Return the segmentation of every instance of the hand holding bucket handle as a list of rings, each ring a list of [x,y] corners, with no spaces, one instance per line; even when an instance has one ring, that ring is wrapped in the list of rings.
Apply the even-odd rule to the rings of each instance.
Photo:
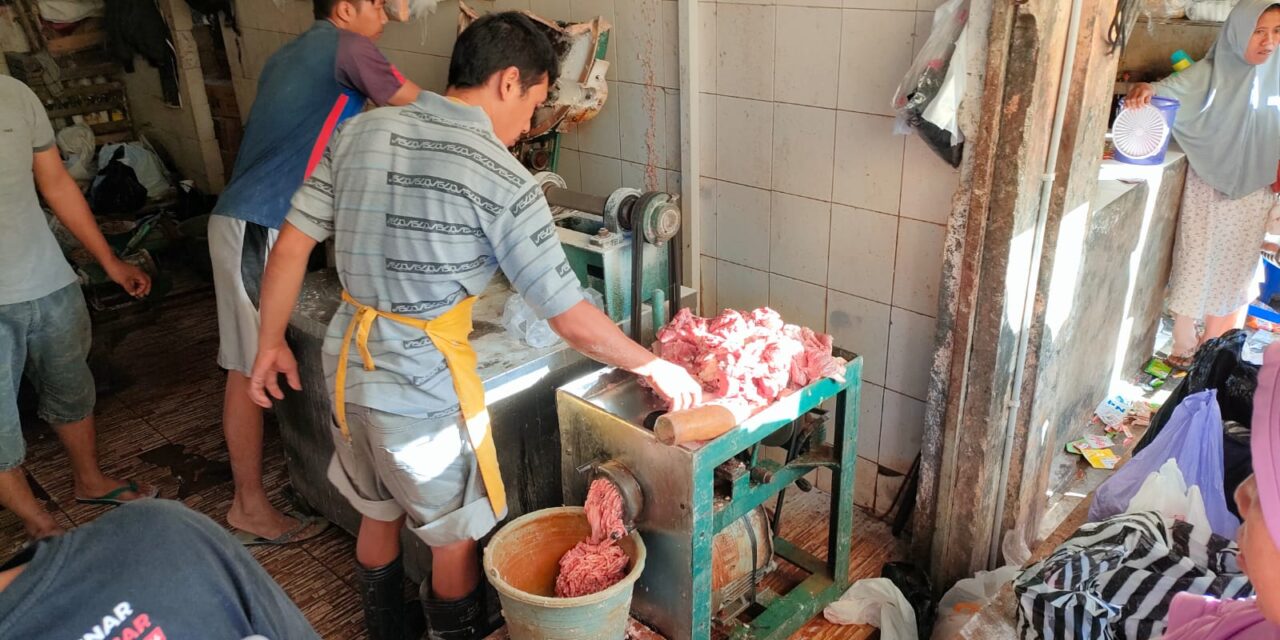
[[[1137,83],[1131,87],[1130,91],[1124,98],[1123,105],[1125,109],[1135,109],[1144,107],[1150,105],[1152,99],[1155,95],[1154,87],[1148,83]]]

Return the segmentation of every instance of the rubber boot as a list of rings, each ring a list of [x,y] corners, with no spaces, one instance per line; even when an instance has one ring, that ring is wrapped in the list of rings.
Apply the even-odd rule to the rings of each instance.
[[[382,567],[369,569],[356,562],[361,598],[370,640],[403,640],[406,636],[406,612],[403,589],[404,573],[401,558],[397,557],[393,562]]]
[[[448,601],[438,600],[430,597],[430,579],[423,581],[420,590],[422,607],[427,619],[428,632],[424,640],[479,640],[488,633],[484,599],[484,585],[483,580],[470,595],[459,600]]]

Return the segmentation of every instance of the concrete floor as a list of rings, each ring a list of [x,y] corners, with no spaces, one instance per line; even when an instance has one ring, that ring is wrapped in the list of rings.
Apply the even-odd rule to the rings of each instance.
[[[216,365],[217,338],[213,292],[207,289],[168,300],[157,323],[128,335],[115,352],[114,362],[130,380],[117,391],[100,396],[96,413],[100,459],[106,473],[156,484],[163,498],[178,499],[222,524],[233,494],[219,417],[225,375]],[[357,640],[365,637],[353,570],[354,538],[333,527],[315,540],[283,548],[255,548],[252,552],[301,609],[322,637]],[[49,428],[36,422],[24,426],[28,442],[27,471],[37,495],[65,528],[87,523],[106,511],[107,507],[76,504],[64,454]],[[902,557],[902,545],[891,537],[887,526],[856,510],[853,578],[878,576],[882,563]],[[826,496],[816,491],[808,495],[792,490],[784,520],[784,535],[821,556],[825,543]],[[266,439],[264,467],[266,486],[279,506],[288,501],[288,479],[278,437],[269,419]],[[877,632],[872,627],[837,627],[817,618],[792,637],[800,639],[868,638]],[[22,526],[9,512],[0,511],[0,558],[9,556],[25,542]],[[769,582],[783,588],[797,581],[795,574],[780,570]]]

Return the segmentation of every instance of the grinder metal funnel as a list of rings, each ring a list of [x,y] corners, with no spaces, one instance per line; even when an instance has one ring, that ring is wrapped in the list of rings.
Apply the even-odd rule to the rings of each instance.
[[[589,479],[588,486],[596,479],[604,479],[613,484],[622,498],[623,518],[623,524],[628,532],[634,531],[644,509],[644,499],[643,492],[633,473],[623,464],[616,460],[608,460],[600,463],[591,463],[580,468],[578,472],[587,472]]]

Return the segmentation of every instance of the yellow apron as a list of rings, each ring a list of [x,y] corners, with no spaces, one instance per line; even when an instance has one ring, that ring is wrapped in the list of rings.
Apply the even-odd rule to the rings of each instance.
[[[481,476],[495,517],[504,517],[506,508],[505,490],[491,433],[489,416],[486,408],[483,383],[477,371],[477,355],[467,339],[472,330],[472,309],[477,299],[474,295],[467,298],[439,317],[427,320],[382,311],[358,302],[344,290],[342,300],[357,308],[346,330],[337,365],[335,389],[336,419],[343,436],[350,440],[345,408],[346,375],[351,344],[354,336],[366,371],[374,371],[375,365],[367,344],[369,334],[375,320],[380,317],[423,331],[442,354],[451,375],[463,417],[466,433],[476,455]]]

